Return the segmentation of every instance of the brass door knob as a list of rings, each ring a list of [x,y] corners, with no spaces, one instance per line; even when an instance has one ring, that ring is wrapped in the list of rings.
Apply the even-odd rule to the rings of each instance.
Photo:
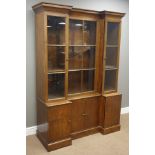
[[[87,116],[88,114],[83,113],[82,116]]]

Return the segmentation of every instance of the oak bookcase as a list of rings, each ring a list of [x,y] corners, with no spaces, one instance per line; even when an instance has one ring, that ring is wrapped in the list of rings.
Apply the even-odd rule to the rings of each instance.
[[[120,130],[120,118],[121,96],[117,90],[119,63],[120,40],[121,32],[121,19],[124,15],[124,13],[105,11],[97,11],[74,8],[71,6],[62,5],[47,3],[39,3],[32,7],[35,13],[36,37],[36,57],[37,105],[37,136],[48,151],[54,150],[66,146],[71,145],[73,139],[99,132],[105,134]]]

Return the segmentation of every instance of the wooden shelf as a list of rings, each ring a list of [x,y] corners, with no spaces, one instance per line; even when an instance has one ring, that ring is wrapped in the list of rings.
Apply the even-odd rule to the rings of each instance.
[[[106,45],[106,47],[118,47],[118,45]]]
[[[106,66],[105,69],[108,70],[117,70],[119,68],[112,66]]]
[[[82,69],[69,69],[69,71],[76,71],[89,70],[95,70],[95,68],[84,68]]]
[[[65,73],[65,70],[60,70],[56,69],[54,70],[48,70],[48,74],[60,74]]]
[[[74,47],[81,47],[79,46],[85,47],[89,46],[94,47],[97,45],[69,45],[70,47],[74,46],[72,47],[76,46]]]
[[[53,44],[47,44],[47,46],[58,47],[65,47],[67,45],[63,45]]]

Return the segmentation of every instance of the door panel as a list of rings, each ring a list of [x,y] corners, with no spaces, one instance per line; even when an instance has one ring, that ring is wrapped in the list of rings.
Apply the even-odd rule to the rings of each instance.
[[[86,112],[85,127],[86,129],[98,126],[99,112],[99,105],[97,101],[97,98],[90,98],[85,100],[86,106]]]
[[[83,115],[85,111],[85,104],[83,100],[74,100],[76,101],[71,101],[73,102],[72,105],[72,132],[76,132],[79,131],[84,130],[84,119],[85,119]]]
[[[105,116],[104,127],[109,127],[120,124],[120,117],[121,101],[121,95],[117,95],[115,96],[111,96],[104,98],[106,99],[105,108]]]
[[[71,137],[70,136],[70,129],[71,125],[70,127],[70,122],[69,120],[64,118],[65,119],[61,119],[53,121],[49,123],[49,141],[53,141],[52,142],[67,138]]]
[[[70,137],[71,129],[71,104],[63,104],[65,105],[61,105],[50,107],[48,110],[48,120],[49,130],[48,134],[49,140],[50,142],[57,141],[63,139],[68,138]]]

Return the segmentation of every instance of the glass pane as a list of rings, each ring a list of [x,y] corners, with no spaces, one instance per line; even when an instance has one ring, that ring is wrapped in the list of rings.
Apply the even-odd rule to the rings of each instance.
[[[62,74],[52,74],[48,75],[48,98],[51,99],[55,98],[64,97],[64,80],[65,76],[62,72]]]
[[[82,89],[83,93],[85,91],[92,91],[94,88],[94,70],[86,70],[84,71],[83,72],[83,82]]]
[[[107,45],[118,45],[118,41],[119,29],[119,23],[109,22],[108,21],[107,30]]]
[[[48,43],[51,44],[57,44],[61,45],[65,44],[65,18],[59,17],[49,16],[47,17],[47,21],[48,37]]]
[[[77,93],[81,92],[81,71],[70,71],[68,77],[68,87],[69,91],[68,89],[69,93],[70,94]]]
[[[115,90],[116,88],[116,76],[117,70],[106,70],[105,75],[105,81],[104,86],[104,90],[107,91]]]
[[[84,44],[91,45],[95,45],[96,43],[96,22],[92,21],[84,21]]]
[[[89,47],[84,47],[83,56],[83,68],[94,68],[95,66],[95,47],[91,47],[87,46]]]
[[[69,26],[70,34],[69,32],[70,36],[70,45],[82,45],[83,43],[83,21],[79,20],[70,20],[70,25]]]
[[[65,66],[65,51],[64,53],[65,49],[64,47],[58,47],[54,46],[50,47],[49,45],[48,50],[48,67],[49,71],[54,70],[58,71],[60,70],[64,70]]]
[[[117,67],[117,52],[118,48],[116,47],[107,47],[106,50],[106,59],[107,57],[106,62],[106,68],[113,68]]]
[[[69,69],[81,69],[82,67],[82,55],[83,47],[70,47],[69,52]]]

